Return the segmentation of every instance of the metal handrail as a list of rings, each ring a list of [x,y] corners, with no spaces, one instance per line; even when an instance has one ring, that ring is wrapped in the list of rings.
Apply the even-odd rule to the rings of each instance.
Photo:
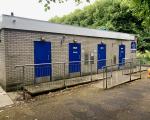
[[[122,63],[118,63],[118,64],[107,65],[102,68],[104,68],[114,66],[120,65]],[[126,64],[127,63],[133,63],[131,62],[122,62]]]
[[[30,66],[38,66],[47,65],[60,64],[66,64],[73,63],[77,63],[86,62],[84,61],[91,62],[96,60],[80,60],[82,61],[78,61],[64,62],[57,62],[47,63],[33,64],[17,65],[16,64],[15,69],[17,67]],[[101,60],[97,60],[97,62],[104,61],[108,61],[113,59],[103,59]]]

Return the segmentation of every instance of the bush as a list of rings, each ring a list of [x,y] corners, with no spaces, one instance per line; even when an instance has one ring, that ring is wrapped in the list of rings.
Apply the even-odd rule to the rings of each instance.
[[[145,50],[147,51],[143,52],[145,53],[137,52],[137,58],[140,58],[141,59],[141,63],[144,64],[149,64],[150,66],[150,51]]]

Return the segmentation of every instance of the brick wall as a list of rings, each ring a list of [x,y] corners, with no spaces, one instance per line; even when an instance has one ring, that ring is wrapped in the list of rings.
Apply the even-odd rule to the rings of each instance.
[[[126,57],[129,58],[134,56],[135,54],[130,52],[130,42],[132,41],[109,40],[109,39],[98,38],[86,37],[69,35],[65,35],[65,39],[63,43],[61,45],[61,42],[63,35],[59,34],[57,34],[38,32],[25,31],[17,30],[7,30],[9,29],[5,30],[5,35],[6,55],[6,71],[7,77],[6,75],[7,81],[7,86],[9,87],[16,84],[19,80],[20,82],[22,78],[22,73],[20,73],[16,72],[15,66],[18,65],[30,64],[34,64],[34,47],[33,42],[37,40],[39,40],[40,37],[44,37],[46,40],[51,42],[52,48],[51,50],[52,54],[52,62],[68,62],[68,44],[72,42],[74,41],[72,40],[77,40],[77,42],[81,43],[81,59],[84,60],[84,54],[87,54],[91,53],[95,56],[94,57],[93,71],[97,72],[97,61],[96,63],[97,57],[97,44],[102,43],[100,42],[106,43],[107,47],[107,59],[113,59],[114,55],[115,56],[118,63],[118,49],[119,49],[118,45],[122,43],[126,45]],[[58,77],[58,78],[62,76],[63,76],[64,72],[61,72],[65,69],[63,69],[63,65],[53,65],[52,67],[53,71],[52,69],[53,80]],[[28,81],[33,81],[33,77],[34,69],[32,66],[32,68],[28,68],[26,72],[28,72],[28,76],[24,76],[26,77]],[[88,65],[82,64],[82,72],[84,73],[88,72]],[[65,74],[68,75],[68,65],[65,70]],[[20,69],[21,72],[21,68],[17,68]]]
[[[6,77],[5,64],[5,44],[4,40],[5,36],[4,30],[1,30],[0,33],[0,84],[5,90],[6,84]]]

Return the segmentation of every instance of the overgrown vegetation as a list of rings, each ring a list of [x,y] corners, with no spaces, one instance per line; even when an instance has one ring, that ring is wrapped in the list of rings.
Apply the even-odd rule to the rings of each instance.
[[[137,57],[140,58],[142,64],[149,64],[150,66],[150,51],[147,51],[146,49],[145,53],[137,52]]]
[[[145,43],[142,38],[149,37],[150,37],[150,0],[98,0],[93,4],[91,5],[86,7],[82,10],[76,10],[68,15],[66,15],[62,17],[55,17],[51,19],[50,18],[50,22],[58,23],[67,24],[78,26],[93,28],[98,29],[110,30],[120,32],[125,32],[137,35],[139,39],[138,46],[138,50],[143,51],[144,51],[149,48],[150,45]]]

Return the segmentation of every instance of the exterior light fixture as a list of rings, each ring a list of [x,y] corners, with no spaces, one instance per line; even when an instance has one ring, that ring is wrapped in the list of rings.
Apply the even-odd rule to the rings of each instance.
[[[40,37],[40,41],[44,41],[42,42],[46,41],[44,37]]]
[[[74,39],[73,42],[76,43],[77,43],[77,40]]]

